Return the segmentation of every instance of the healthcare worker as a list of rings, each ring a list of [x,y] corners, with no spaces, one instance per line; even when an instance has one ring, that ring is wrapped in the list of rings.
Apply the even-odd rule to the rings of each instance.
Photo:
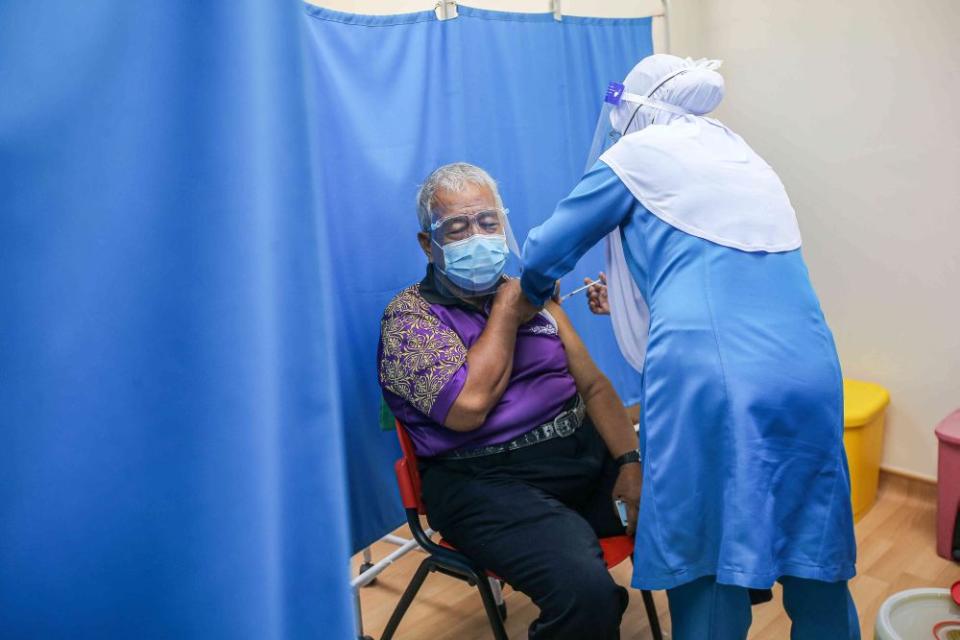
[[[717,61],[693,61],[663,54],[643,58],[621,84],[611,83],[597,138],[617,137],[545,223],[531,231],[523,250],[522,290],[532,303],[541,304],[554,293],[554,284],[593,245],[606,236],[609,308],[618,343],[631,365],[642,375],[641,446],[644,466],[633,587],[668,590],[674,639],[745,639],[752,619],[748,589],[767,589],[779,580],[794,639],[835,640],[860,637],[856,612],[846,582],[855,575],[855,549],[848,470],[843,445],[842,379],[836,349],[802,259],[800,234],[793,209],[777,174],[734,131],[705,115],[717,107],[725,92]]]

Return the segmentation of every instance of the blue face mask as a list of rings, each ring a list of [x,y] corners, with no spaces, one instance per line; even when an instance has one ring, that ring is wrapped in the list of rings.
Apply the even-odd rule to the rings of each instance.
[[[456,286],[471,293],[483,293],[493,288],[501,277],[509,253],[505,236],[477,234],[468,238],[441,246],[445,267],[439,270]]]

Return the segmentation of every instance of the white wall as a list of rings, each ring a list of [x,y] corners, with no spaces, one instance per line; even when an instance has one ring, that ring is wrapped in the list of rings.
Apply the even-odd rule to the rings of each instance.
[[[728,94],[717,115],[740,133],[780,172],[798,212],[812,277],[836,337],[846,376],[880,382],[892,391],[884,456],[884,466],[932,478],[936,472],[935,423],[960,403],[960,115],[960,0],[672,0],[671,36],[675,54],[723,58]],[[659,1],[564,0],[563,12],[574,15],[634,16],[658,13]],[[313,0],[334,9],[368,13],[393,13],[433,8],[429,0]],[[549,12],[548,0],[474,0],[466,4],[489,9]],[[660,43],[660,20],[655,21],[655,38]]]

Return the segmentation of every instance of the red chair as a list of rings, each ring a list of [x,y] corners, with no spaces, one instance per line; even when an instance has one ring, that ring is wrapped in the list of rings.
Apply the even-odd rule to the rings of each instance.
[[[395,462],[395,471],[409,527],[415,539],[427,553],[400,599],[383,632],[382,640],[391,640],[403,617],[429,573],[436,571],[462,580],[478,588],[494,637],[498,640],[508,640],[502,621],[506,618],[506,604],[498,603],[489,579],[499,580],[497,576],[475,565],[465,556],[444,540],[435,543],[424,531],[419,516],[427,514],[421,498],[421,481],[413,444],[404,426],[397,420],[396,427],[403,457]],[[623,535],[599,539],[607,567],[612,568],[633,555],[634,543],[633,538]],[[652,594],[644,589],[641,593],[653,636],[657,640],[663,639]]]

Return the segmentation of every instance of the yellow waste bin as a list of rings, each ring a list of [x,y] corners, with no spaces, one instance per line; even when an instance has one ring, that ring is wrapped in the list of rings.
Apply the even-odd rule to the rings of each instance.
[[[855,521],[859,521],[874,503],[876,497],[882,449],[885,411],[890,399],[889,392],[883,387],[874,383],[845,379],[843,384],[844,388],[844,443],[850,471],[852,504]]]

